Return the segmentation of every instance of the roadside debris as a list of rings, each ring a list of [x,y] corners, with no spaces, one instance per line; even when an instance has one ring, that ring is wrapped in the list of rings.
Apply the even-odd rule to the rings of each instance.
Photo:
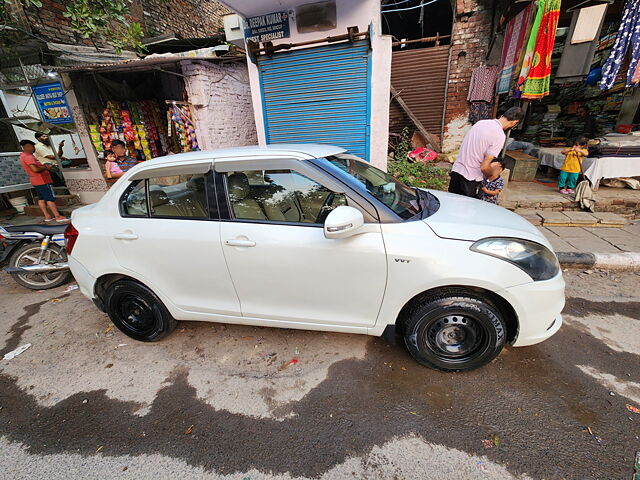
[[[632,405],[628,404],[626,404],[626,409],[630,411],[637,414],[640,414],[640,409]]]
[[[493,442],[489,439],[485,439],[481,440],[483,446],[487,449],[493,448],[494,446]]]
[[[104,446],[105,445],[100,445],[96,450],[95,454],[96,453],[98,453],[103,450]]]
[[[66,299],[64,298],[53,298],[49,301],[52,303],[60,303],[64,301]]]
[[[68,293],[79,288],[80,287],[76,284],[72,284],[65,288],[64,293]]]
[[[282,371],[293,365],[297,364],[298,363],[298,359],[295,357],[292,358],[292,359],[282,364],[278,367],[278,371]]]
[[[8,353],[4,355],[3,359],[6,360],[11,360],[19,355],[31,347],[30,343],[23,345]]]
[[[190,435],[193,431],[195,425],[190,425],[184,432],[185,435]]]
[[[484,463],[485,462],[479,461],[476,462],[477,465],[482,471],[486,471],[486,467]]]
[[[500,435],[494,434],[492,435],[491,435],[490,439],[485,439],[481,440],[482,443],[485,448],[488,449],[495,447],[498,448],[501,444],[501,440],[499,436]]]
[[[102,333],[105,334],[109,333],[114,327],[114,326],[115,325],[111,324],[109,325],[103,329]]]

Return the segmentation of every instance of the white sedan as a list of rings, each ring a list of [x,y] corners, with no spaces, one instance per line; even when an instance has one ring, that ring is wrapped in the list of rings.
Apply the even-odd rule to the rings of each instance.
[[[65,235],[70,266],[83,294],[94,301],[126,335],[141,341],[157,341],[175,329],[177,320],[203,321],[364,334],[393,339],[401,335],[411,355],[421,364],[441,370],[458,371],[481,367],[497,356],[505,344],[528,346],[549,338],[561,327],[565,285],[556,256],[545,236],[518,215],[492,204],[448,193],[411,188],[338,147],[322,145],[272,145],[180,154],[144,162],[129,170],[98,203],[75,210]]]

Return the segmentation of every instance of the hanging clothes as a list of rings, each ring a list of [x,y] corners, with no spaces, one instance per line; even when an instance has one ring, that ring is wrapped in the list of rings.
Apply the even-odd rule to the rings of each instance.
[[[634,74],[640,59],[640,0],[627,0],[622,17],[622,20],[611,52],[602,69],[602,79],[600,83],[600,90],[610,89],[613,85],[627,51],[631,48],[632,58],[628,69],[626,87],[632,86]]]
[[[506,93],[510,90],[514,73],[519,57],[519,53],[522,49],[533,10],[533,4],[530,4],[511,20],[507,25],[505,33],[505,40],[501,64],[501,70],[498,82],[497,93],[499,94]]]
[[[588,75],[591,70],[592,63],[598,44],[598,37],[603,24],[608,3],[601,6],[589,7],[574,11],[568,32],[566,41],[558,68],[555,75],[555,79],[562,78],[564,82],[580,81],[584,77]],[[593,35],[595,39],[592,41],[574,42],[578,25],[578,20],[584,16],[585,9],[591,11],[595,16],[589,16],[589,24],[594,30]],[[580,34],[579,38],[588,38],[591,34],[587,35],[586,27],[584,33]]]
[[[636,85],[640,83],[640,63],[639,61],[636,67],[635,72],[632,77],[631,83]]]
[[[495,94],[495,88],[497,79],[501,69],[497,66],[486,66],[482,65],[473,69],[467,99],[468,101],[472,102],[476,101],[493,102]]]
[[[544,11],[544,7],[546,0],[539,0],[538,6],[535,15],[533,22],[529,30],[529,34],[520,72],[516,84],[514,95],[515,98],[520,98],[522,93],[522,89],[527,78],[532,64],[537,37]]]
[[[472,102],[470,108],[468,119],[471,124],[477,123],[478,121],[492,118],[493,114],[493,104],[482,101],[478,101],[476,102]]]
[[[544,11],[539,28],[531,66],[524,84],[522,91],[522,99],[540,99],[549,94],[551,71],[551,60],[560,13],[561,0],[548,0],[544,2]]]

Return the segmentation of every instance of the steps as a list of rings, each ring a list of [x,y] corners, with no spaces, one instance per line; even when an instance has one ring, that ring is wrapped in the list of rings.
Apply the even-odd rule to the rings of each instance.
[[[73,210],[84,205],[82,205],[78,196],[67,193],[57,193],[60,191],[64,190],[68,192],[65,187],[55,187],[56,193],[56,198],[55,202],[61,215],[69,216]],[[25,207],[24,213],[29,216],[43,217],[42,212],[37,204]],[[36,201],[37,203],[37,196]]]

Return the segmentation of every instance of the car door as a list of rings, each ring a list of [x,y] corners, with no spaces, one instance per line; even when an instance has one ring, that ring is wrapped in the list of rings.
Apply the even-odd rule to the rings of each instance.
[[[114,226],[111,241],[112,250],[121,266],[158,293],[168,297],[174,305],[185,311],[226,316],[240,316],[239,301],[231,281],[220,243],[220,221],[210,218],[208,206],[208,178],[212,173],[201,173],[181,175],[175,168],[171,171],[146,173],[145,178],[139,178],[124,192],[120,202],[121,217]]]
[[[355,203],[339,188],[325,186],[327,179],[320,174],[314,178],[308,166],[304,174],[294,168],[280,168],[224,171],[216,182],[219,202],[228,201],[230,219],[221,224],[221,237],[224,253],[241,305],[242,316],[295,326],[301,324],[308,327],[336,326],[354,331],[373,326],[377,318],[386,285],[387,265],[384,243],[381,232],[363,234],[340,240],[326,239],[323,230],[323,220],[333,207]],[[273,163],[266,160],[263,168]]]

